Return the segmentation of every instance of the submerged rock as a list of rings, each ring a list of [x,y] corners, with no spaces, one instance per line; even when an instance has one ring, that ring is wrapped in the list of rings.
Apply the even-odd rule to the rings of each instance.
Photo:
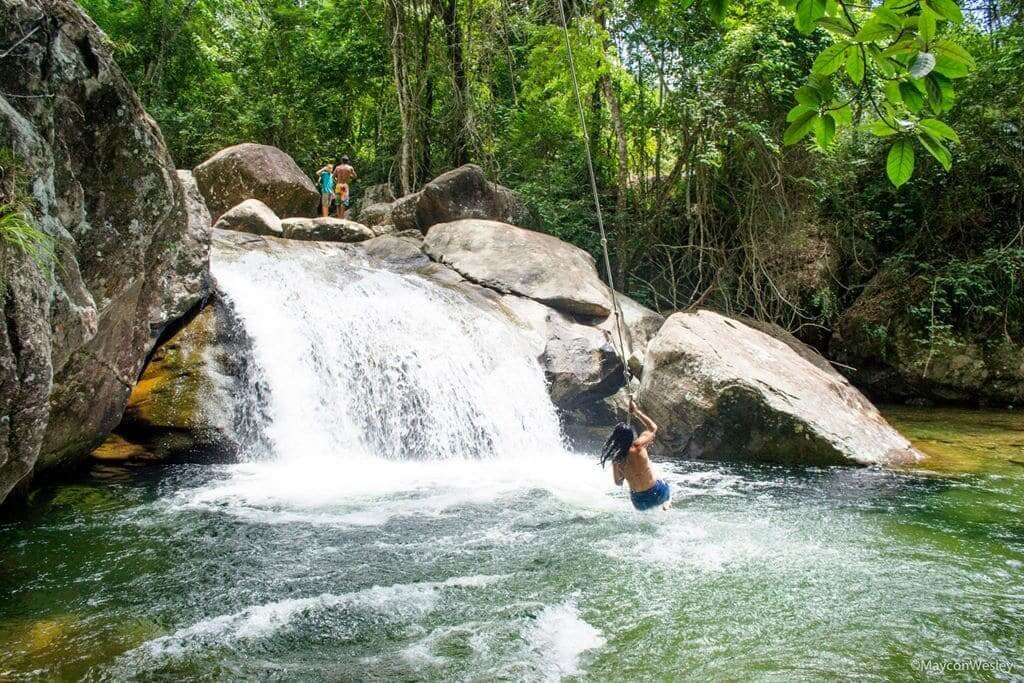
[[[550,236],[490,220],[467,219],[435,225],[427,232],[423,249],[433,260],[451,267],[469,280],[504,293],[512,293],[530,298],[571,314],[604,318],[612,311],[608,287],[598,277],[593,258],[583,250]]]
[[[906,439],[893,429],[870,402],[837,373],[810,363],[784,343],[741,322],[704,310],[671,315],[650,343],[640,389],[640,404],[662,428],[661,437],[675,454],[691,458],[742,459],[813,464],[897,464],[922,458]]]
[[[201,219],[190,224],[185,193],[157,128],[114,63],[105,36],[74,2],[63,0],[0,0],[0,45],[19,47],[5,55],[0,73],[0,145],[14,150],[30,179],[34,205],[30,221],[54,241],[56,257],[51,269],[43,268],[17,249],[0,249],[6,289],[0,333],[0,477],[0,501],[31,472],[66,465],[86,455],[116,425],[153,340],[167,323],[201,296],[205,272]]]
[[[398,230],[417,229],[425,232],[435,224],[467,219],[489,219],[526,228],[537,228],[537,223],[523,200],[514,191],[487,180],[480,166],[468,164],[442,174],[424,186],[421,191],[403,197],[391,204],[388,213],[390,220]]]
[[[284,232],[281,219],[269,207],[259,200],[255,199],[247,199],[222,214],[214,227],[219,230],[228,230],[259,235],[275,236],[279,237],[284,236]]]
[[[317,205],[319,195],[313,183],[288,154],[275,147],[251,143],[242,143],[221,150],[195,168],[193,172],[210,212],[215,218],[247,199],[258,199],[281,217],[309,216]]]
[[[284,237],[291,239],[313,241],[344,242],[356,242],[366,240],[374,237],[374,233],[365,225],[349,220],[332,217],[320,217],[316,218],[289,218],[281,221]]]

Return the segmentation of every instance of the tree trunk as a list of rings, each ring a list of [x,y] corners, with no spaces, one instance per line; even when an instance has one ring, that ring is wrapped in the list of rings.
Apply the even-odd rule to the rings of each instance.
[[[412,98],[409,86],[405,44],[405,13],[404,0],[387,0],[387,17],[390,31],[392,62],[401,126],[401,142],[398,156],[399,174],[399,187],[403,195],[413,192],[416,186],[415,161],[415,139],[416,129]]]
[[[436,0],[445,27],[446,45],[455,93],[455,104],[456,112],[450,152],[450,160],[453,168],[469,162],[469,135],[473,126],[469,96],[468,82],[463,53],[463,37],[457,14],[457,0]]]

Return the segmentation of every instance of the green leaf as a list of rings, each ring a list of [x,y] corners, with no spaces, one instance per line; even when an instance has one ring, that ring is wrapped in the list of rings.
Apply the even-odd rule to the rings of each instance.
[[[900,106],[904,104],[903,98],[900,89],[900,82],[896,81],[886,81],[884,88],[884,92],[887,100],[894,105]]]
[[[862,48],[858,45],[853,45],[847,48],[846,67],[848,75],[855,84],[859,84],[863,81],[865,70]]]
[[[881,40],[889,37],[895,34],[897,30],[876,17],[866,22],[858,32],[854,39],[858,42],[869,42]]]
[[[835,121],[837,126],[847,126],[852,124],[853,114],[851,106],[847,103],[829,111],[828,113]],[[834,103],[833,106],[838,105],[838,103]]]
[[[923,78],[933,71],[937,60],[933,54],[926,52],[920,52],[915,57],[910,67],[910,75],[917,80]]]
[[[818,116],[816,111],[809,111],[803,113],[793,121],[784,133],[783,140],[786,145],[792,145],[805,137],[812,129]]]
[[[843,17],[832,17],[826,16],[816,20],[817,25],[831,32],[849,37],[853,37],[855,33],[851,24]]]
[[[845,61],[845,50],[851,44],[847,41],[840,41],[830,46],[821,52],[815,60],[812,67],[812,72],[823,75],[830,75],[842,67]]]
[[[796,27],[801,33],[808,34],[815,28],[815,22],[819,19],[825,16],[826,6],[826,0],[798,0],[796,7],[795,22]]]
[[[787,113],[786,120],[788,122],[793,122],[803,114],[807,112],[816,112],[818,107],[808,107],[799,103]]]
[[[825,114],[816,118],[814,128],[816,141],[821,149],[827,149],[830,147],[835,135],[836,127],[835,121],[831,115]]]
[[[966,64],[970,69],[974,69],[976,66],[975,60],[969,52],[957,43],[948,39],[943,39],[935,42],[932,48],[932,52],[941,57],[945,57]]]
[[[882,54],[886,56],[893,56],[901,54],[911,54],[917,51],[919,48],[916,38],[904,38],[894,43],[883,50]]]
[[[869,54],[871,55],[882,74],[887,77],[891,77],[895,74],[896,68],[892,60],[883,54],[881,49],[874,43],[867,44]]]
[[[708,0],[708,9],[713,21],[720,24],[724,20],[727,8],[727,0]]]
[[[943,122],[933,118],[926,118],[918,122],[918,125],[939,139],[947,139],[957,143],[961,142],[958,135],[952,128]]]
[[[962,23],[964,19],[963,14],[958,4],[952,0],[924,0],[924,5],[937,14],[950,21],[957,24]]]
[[[911,139],[903,138],[894,143],[887,156],[886,168],[887,176],[895,187],[899,188],[909,180],[913,173],[914,167],[914,149]]]
[[[930,74],[925,80],[926,91],[931,108],[936,113],[941,113],[947,108],[944,101],[944,94],[940,84],[935,78],[935,74]]]
[[[926,6],[922,6],[918,27],[921,40],[928,44],[935,38],[937,27],[936,14]]]
[[[898,84],[899,91],[903,102],[911,112],[917,113],[921,111],[924,105],[924,99],[919,90],[910,82],[903,81]]]
[[[935,67],[935,71],[949,78],[962,78],[967,76],[970,72],[968,65],[961,61],[953,59],[943,54],[937,54],[937,58]]]
[[[811,86],[806,85],[800,87],[795,91],[794,96],[797,102],[808,107],[816,109],[821,105],[822,101],[819,92]]]
[[[946,171],[950,170],[952,163],[952,157],[950,152],[940,140],[932,136],[927,132],[916,137],[930,154],[939,161]]]
[[[898,30],[902,28],[902,19],[899,14],[887,7],[884,6],[874,9],[874,17],[886,24]]]
[[[867,125],[866,129],[874,135],[878,137],[887,137],[895,135],[902,131],[892,127],[880,119],[876,119]]]

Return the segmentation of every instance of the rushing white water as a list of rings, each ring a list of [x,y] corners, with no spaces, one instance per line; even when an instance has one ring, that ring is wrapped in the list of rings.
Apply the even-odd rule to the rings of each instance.
[[[398,460],[446,460],[456,458],[504,458],[533,453],[550,453],[562,449],[558,419],[549,399],[542,370],[514,326],[466,302],[463,297],[419,277],[369,267],[350,252],[279,248],[276,252],[250,251],[234,258],[214,260],[214,275],[251,342],[254,362],[266,390],[247,398],[263,401],[264,429],[274,457],[284,461],[370,457]]]

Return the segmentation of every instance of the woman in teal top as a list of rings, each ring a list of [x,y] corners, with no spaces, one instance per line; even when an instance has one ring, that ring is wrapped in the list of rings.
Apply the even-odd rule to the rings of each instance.
[[[322,217],[327,217],[333,197],[335,183],[333,175],[333,166],[329,163],[318,171],[320,196],[321,200],[321,213]]]

